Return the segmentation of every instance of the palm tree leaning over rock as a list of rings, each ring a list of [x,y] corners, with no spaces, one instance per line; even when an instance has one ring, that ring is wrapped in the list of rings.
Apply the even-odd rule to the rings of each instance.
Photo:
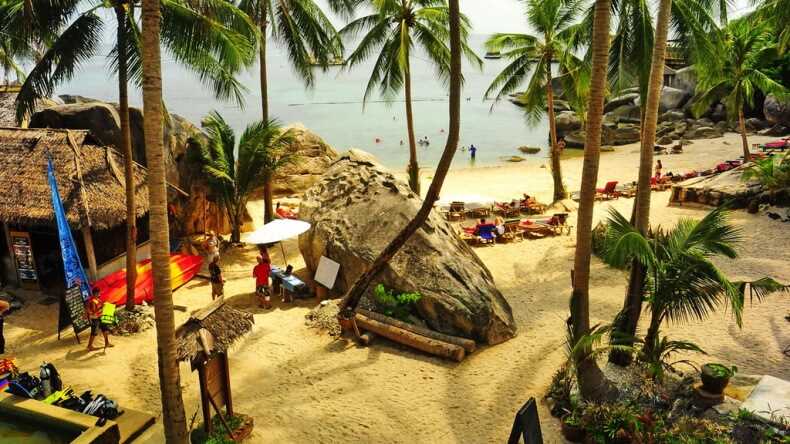
[[[591,79],[584,154],[577,225],[577,238],[572,277],[573,287],[570,304],[570,323],[572,334],[573,348],[578,348],[580,352],[574,355],[578,383],[583,398],[590,400],[600,400],[607,396],[609,388],[604,376],[594,359],[590,347],[577,347],[591,331],[589,315],[589,292],[590,264],[592,249],[592,224],[594,201],[598,176],[604,100],[606,89],[606,78],[609,43],[610,0],[596,0],[595,4],[591,47],[592,53]]]
[[[573,54],[575,35],[580,31],[576,21],[583,9],[584,2],[580,0],[527,0],[526,5],[526,15],[529,26],[537,32],[536,36],[525,34],[495,34],[486,43],[488,51],[505,51],[503,56],[511,60],[510,64],[494,79],[485,94],[488,98],[497,88],[496,101],[514,91],[531,74],[527,90],[522,95],[529,122],[537,123],[546,109],[548,114],[550,143],[550,153],[553,182],[553,201],[564,199],[567,195],[562,177],[555,118],[552,65],[556,59],[561,65],[559,71],[572,72],[582,69],[584,62]]]
[[[246,210],[246,205],[250,194],[272,176],[278,167],[291,161],[291,157],[287,154],[286,149],[294,140],[293,131],[284,131],[276,120],[254,123],[248,126],[241,136],[237,147],[233,130],[220,114],[215,111],[203,120],[203,127],[207,135],[207,143],[201,144],[199,151],[204,173],[209,177],[209,184],[220,200],[227,213],[232,226],[231,242],[240,242],[240,230]]]
[[[787,89],[772,79],[765,71],[769,64],[779,53],[771,28],[766,23],[758,21],[753,17],[746,17],[733,21],[721,31],[722,35],[716,41],[719,45],[717,49],[719,57],[708,57],[699,60],[696,66],[698,81],[692,109],[698,115],[708,110],[712,104],[719,100],[723,101],[730,119],[737,118],[738,126],[742,141],[743,155],[745,162],[751,160],[745,124],[744,107],[753,105],[755,93],[759,90],[766,95],[771,94],[781,98],[788,95]]]
[[[110,53],[110,69],[118,75],[120,139],[114,143],[125,155],[127,223],[127,309],[133,309],[136,277],[136,208],[133,177],[133,156],[129,118],[128,87],[129,80],[139,85],[141,77],[141,35],[135,16],[135,2],[121,0],[99,3],[84,10],[80,9],[80,0],[65,0],[64,21],[71,22],[54,40],[28,76],[17,97],[17,119],[20,123],[32,114],[38,101],[51,95],[59,84],[69,80],[84,62],[101,48],[103,31],[107,15],[100,15],[102,9],[115,15],[116,41]],[[201,2],[200,10],[192,9],[187,0],[161,0],[163,30],[161,39],[175,59],[195,72],[211,87],[219,99],[234,99],[238,104],[243,104],[242,87],[233,76],[250,62],[253,58],[251,25],[242,12],[224,0],[208,0]],[[214,19],[221,16],[225,23],[233,23],[235,29]]]
[[[459,9],[459,0],[449,0],[448,15],[449,33],[449,123],[446,144],[423,203],[415,216],[378,256],[371,265],[354,283],[349,291],[342,300],[340,306],[341,310],[349,309],[354,310],[367,289],[373,280],[382,269],[409,239],[425,222],[429,216],[438,197],[458,146],[460,130],[460,101],[462,78],[462,56],[466,47],[463,41],[464,31],[464,21]]]
[[[186,444],[188,440],[187,426],[181,390],[179,367],[176,356],[175,326],[169,260],[169,234],[167,212],[167,198],[163,136],[163,119],[160,42],[160,12],[161,2],[157,0],[142,0],[142,82],[144,113],[144,129],[146,153],[148,164],[149,213],[151,230],[151,251],[159,378],[166,443],[171,444]]]
[[[238,5],[250,18],[257,28],[257,34],[259,65],[259,76],[262,114],[261,121],[266,122],[270,120],[269,113],[267,67],[267,38],[271,34],[275,41],[284,46],[293,69],[309,88],[315,83],[315,76],[313,67],[317,65],[323,68],[335,57],[342,57],[342,46],[335,29],[328,18],[317,4],[312,0],[240,0]],[[347,16],[351,14],[359,0],[329,0],[329,6],[332,11]],[[265,222],[271,221],[274,217],[272,201],[272,186],[271,179],[264,181],[264,214]]]
[[[378,55],[364,93],[363,104],[367,101],[377,87],[385,97],[391,97],[403,88],[406,113],[407,132],[410,152],[408,171],[410,188],[417,194],[421,194],[412,105],[411,59],[415,46],[419,46],[435,68],[440,79],[446,80],[450,72],[450,50],[446,43],[449,39],[448,19],[449,11],[446,0],[383,0],[369,3],[373,13],[354,20],[340,31],[342,37],[355,38],[361,33],[366,33],[347,60],[347,68],[351,69],[364,61],[377,50]],[[462,15],[460,25],[462,52],[475,66],[482,67],[482,62],[466,44],[470,27],[468,19]]]

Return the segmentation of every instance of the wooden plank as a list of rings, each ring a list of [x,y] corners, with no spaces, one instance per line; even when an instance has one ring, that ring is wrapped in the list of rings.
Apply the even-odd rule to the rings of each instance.
[[[98,270],[91,230],[90,226],[84,225],[81,228],[81,232],[82,234],[89,266],[90,277],[93,281],[98,279]]]
[[[203,307],[195,311],[191,314],[190,318],[198,321],[202,321],[223,305],[224,301],[222,298],[219,298],[214,300],[210,303]]]
[[[463,347],[423,336],[404,329],[383,323],[368,317],[360,313],[356,313],[356,322],[359,327],[366,330],[387,338],[393,341],[428,353],[447,358],[460,362],[465,356],[465,351]]]
[[[445,334],[416,325],[407,323],[391,317],[364,309],[358,308],[357,312],[369,318],[374,319],[380,322],[410,331],[419,335],[445,342],[463,347],[469,353],[476,351],[476,344],[473,340]]]

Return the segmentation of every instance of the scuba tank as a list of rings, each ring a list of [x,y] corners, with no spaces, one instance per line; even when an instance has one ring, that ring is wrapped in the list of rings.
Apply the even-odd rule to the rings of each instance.
[[[53,390],[52,391],[51,377],[50,379],[51,374],[46,362],[41,364],[39,378],[41,382],[42,393],[45,398],[52,394]]]

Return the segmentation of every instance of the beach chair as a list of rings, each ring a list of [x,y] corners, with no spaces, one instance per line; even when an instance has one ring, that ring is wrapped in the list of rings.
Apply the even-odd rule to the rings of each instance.
[[[476,245],[478,242],[478,237],[473,234],[474,228],[471,229],[472,233],[467,229],[461,226],[457,233],[458,237],[464,242],[469,245]]]
[[[517,217],[521,214],[519,208],[512,206],[507,203],[502,203],[496,202],[495,204],[498,213],[505,217]]]
[[[761,151],[766,152],[770,152],[777,151],[784,152],[784,150],[790,148],[790,137],[788,137],[763,144],[758,146]]]
[[[468,216],[472,217],[473,218],[482,218],[490,216],[491,212],[491,209],[487,207],[479,207],[477,208],[471,209],[467,211]]]
[[[544,204],[537,202],[534,198],[530,197],[529,199],[522,199],[520,203],[520,210],[527,214],[541,214],[547,210],[548,206]]]
[[[497,236],[496,227],[494,224],[482,224],[477,226],[477,232],[478,242],[481,244],[492,244],[492,245],[496,243],[496,234]]]
[[[451,202],[449,212],[448,210],[447,217],[448,221],[462,221],[465,217],[465,206],[464,202],[459,202]]]
[[[616,190],[618,183],[617,181],[611,181],[606,183],[605,187],[596,189],[596,193],[595,200],[609,200],[614,199],[619,197],[619,194]]]

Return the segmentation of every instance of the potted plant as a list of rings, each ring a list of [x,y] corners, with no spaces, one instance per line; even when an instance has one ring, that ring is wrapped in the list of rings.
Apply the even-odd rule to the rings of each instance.
[[[585,430],[582,426],[580,417],[574,412],[570,412],[561,419],[561,431],[566,440],[576,443],[582,442],[585,437]]]
[[[722,394],[730,379],[737,371],[737,367],[734,366],[730,367],[717,363],[709,363],[702,366],[701,371],[701,377],[703,388],[706,392],[717,395]]]

